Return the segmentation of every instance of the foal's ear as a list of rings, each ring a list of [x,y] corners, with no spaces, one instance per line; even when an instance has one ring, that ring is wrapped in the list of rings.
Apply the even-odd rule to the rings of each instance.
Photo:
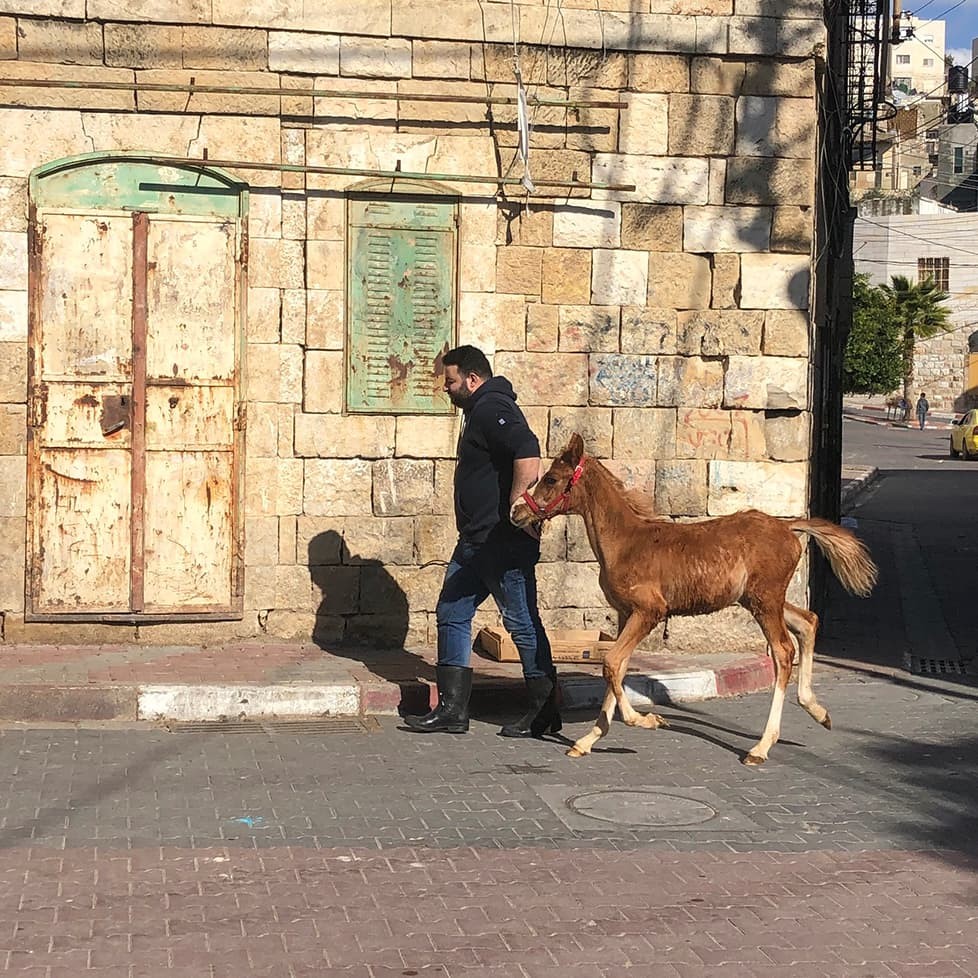
[[[562,455],[568,462],[571,466],[576,466],[584,454],[584,445],[582,436],[575,432],[565,448]]]

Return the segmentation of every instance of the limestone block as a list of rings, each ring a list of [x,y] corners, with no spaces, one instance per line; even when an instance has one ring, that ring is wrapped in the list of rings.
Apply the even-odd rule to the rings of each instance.
[[[295,456],[294,445],[294,420],[299,411],[299,404],[278,404],[277,408],[278,426],[278,455],[282,458],[291,458]]]
[[[557,306],[535,303],[526,306],[526,347],[528,351],[537,352],[553,352],[557,350],[559,322]],[[544,288],[546,292],[546,282]]]
[[[208,155],[212,159],[235,159],[258,162],[277,162],[281,159],[283,140],[279,120],[275,118],[204,116],[200,121],[198,137],[191,140],[187,151],[190,156]],[[228,172],[249,185],[256,180],[255,171],[229,168]],[[235,85],[235,72],[214,72],[219,84]],[[278,174],[263,172],[260,177],[262,185],[271,186],[280,182]],[[248,79],[259,78],[266,79],[275,77],[260,73],[243,73]],[[198,83],[204,83],[201,79],[203,73],[197,72]],[[251,108],[248,112],[257,112],[258,108]]]
[[[689,59],[681,55],[637,53],[628,55],[629,67],[629,89],[641,92],[654,92],[675,93],[688,92],[690,87],[690,76]]]
[[[669,147],[669,96],[665,94],[651,94],[629,93],[627,99],[628,107],[620,111],[619,150],[624,153],[647,155],[666,155]]]
[[[664,357],[658,357],[658,391],[656,403],[660,406],[698,407],[714,408],[720,406],[723,394],[723,365],[719,362],[692,356]]]
[[[805,409],[808,405],[808,363],[806,359],[768,356],[731,356],[728,361],[724,385],[724,407],[747,408],[768,410]]]
[[[554,197],[563,200],[567,198],[583,198],[592,196],[587,188],[550,187],[542,186],[542,181],[557,181],[567,183],[578,181],[587,181],[591,173],[591,157],[589,153],[576,150],[556,148],[543,148],[535,151],[531,157],[532,176],[537,185],[536,193],[537,197]],[[555,135],[555,142],[563,142],[563,135]],[[514,146],[516,137],[514,131]]]
[[[276,238],[281,237],[282,223],[282,199],[280,191],[276,188],[269,192],[264,192],[257,188],[249,194],[248,221],[249,234],[254,237],[261,238]]]
[[[444,516],[427,516],[421,515],[414,520],[414,539],[415,561],[419,564],[425,564],[434,561],[448,561],[457,542],[457,532],[453,520]]]
[[[815,95],[815,74],[814,61],[810,59],[802,62],[752,59],[747,62],[746,75],[743,86],[743,93],[753,95],[770,95],[803,98],[809,98]]]
[[[0,455],[5,456],[22,455],[26,453],[26,405],[4,404],[0,408]]]
[[[420,138],[428,141],[430,156],[427,160],[427,165],[420,168],[421,172],[448,174],[456,173],[460,174],[487,175],[497,173],[496,145],[490,136],[476,135],[452,135],[433,137],[421,135]],[[469,197],[480,195],[487,197],[496,193],[497,183],[456,183],[446,180],[444,185]],[[534,177],[543,178],[547,170],[537,162],[534,172]],[[587,173],[587,166],[577,163],[583,173]],[[408,133],[398,138],[409,139],[413,134]],[[411,169],[406,162],[402,165],[404,170]],[[362,127],[357,136],[362,139]]]
[[[26,517],[26,455],[0,456],[0,517]]]
[[[512,83],[514,79],[512,45],[485,43],[471,46],[471,61],[472,79],[481,81],[499,83]],[[548,60],[548,52],[544,48],[527,45],[520,53],[520,70],[525,85],[534,87],[547,84]],[[430,13],[425,15],[425,19],[430,19]]]
[[[327,291],[309,290],[306,296],[306,346],[311,349],[325,349],[334,350],[343,349],[345,330],[344,292],[340,291]]]
[[[676,206],[664,206],[645,204],[623,204],[621,214],[621,245],[625,248],[653,251],[680,252],[683,248],[683,208]]]
[[[811,252],[813,236],[813,209],[805,207],[775,207],[771,240],[771,251],[807,254]]]
[[[310,458],[305,461],[302,513],[312,516],[370,516],[372,512],[371,497],[372,482],[371,477],[372,463],[364,458]],[[298,434],[298,422],[302,420],[301,415],[297,420],[297,438]]]
[[[619,352],[620,319],[620,309],[616,306],[560,306],[559,311],[559,350],[563,352]]]
[[[725,158],[710,158],[708,203],[714,205],[725,205],[726,168],[727,162]]]
[[[35,20],[23,18],[18,21],[18,56],[22,61],[37,62],[53,62],[61,64],[103,65],[103,49],[102,28],[100,24],[90,22],[79,23],[42,19]]]
[[[764,313],[738,310],[712,310],[701,313],[679,313],[680,322],[679,333],[688,337],[684,347],[694,353],[700,353],[709,357],[735,354],[756,355],[760,353],[764,319]],[[689,349],[689,339],[698,331],[702,331],[699,349]]]
[[[746,66],[743,61],[714,57],[697,57],[692,60],[690,86],[691,91],[698,94],[706,94],[736,96],[740,94],[746,76]]]
[[[590,383],[589,402],[593,405],[626,406],[644,407],[654,405],[656,401],[656,373],[657,357],[649,356],[598,353],[589,355],[589,369]]]
[[[246,454],[249,459],[258,458],[274,458],[278,456],[278,404],[258,401],[251,401],[247,406]]]
[[[435,460],[435,489],[433,503],[434,513],[454,517],[454,482],[455,460]],[[528,413],[524,404],[524,414]]]
[[[767,417],[764,423],[764,433],[767,454],[774,460],[788,462],[800,462],[809,459],[811,454],[810,434],[811,424],[811,415],[806,412],[791,414],[780,414]]]
[[[67,16],[83,18],[87,15],[92,20],[139,21],[145,19],[168,22],[183,23],[208,23],[211,19],[211,0],[162,0],[154,5],[150,14],[142,0],[88,0],[86,8],[78,12],[69,13],[50,10],[42,11],[57,16]],[[74,8],[82,6],[75,0],[40,0],[46,5],[65,8],[69,5]],[[37,3],[31,3],[36,8]]]
[[[27,181],[19,178],[12,178],[0,177],[0,231],[9,232],[27,232],[27,208],[28,204],[27,189]]]
[[[675,408],[619,408],[614,410],[614,445],[613,454],[616,459],[640,459],[652,457],[659,459],[673,458],[676,454],[677,425]]]
[[[279,535],[278,518],[273,516],[258,516],[245,519],[245,563],[247,567],[266,566],[273,566],[279,563]]]
[[[739,305],[740,293],[740,256],[736,254],[725,254],[719,253],[713,255],[712,264],[713,275],[711,307],[719,309],[734,309]]]
[[[139,108],[159,112],[218,114],[237,116],[278,116],[281,109],[281,97],[272,93],[265,95],[201,92],[189,93],[177,91],[144,91],[139,94]],[[234,86],[279,89],[279,77],[262,70],[243,70],[187,68],[182,70],[149,69],[137,71],[137,81],[154,84],[216,86]],[[235,158],[234,153],[219,154],[211,149],[211,158]],[[214,118],[213,122],[229,123],[234,120]],[[277,124],[277,119],[267,119]]]
[[[297,455],[304,458],[367,459],[385,458],[393,455],[395,444],[395,418],[390,416],[356,415],[342,416],[326,414],[320,415],[298,414],[295,420],[295,450]]]
[[[767,207],[696,206],[683,208],[683,235],[684,247],[687,251],[699,253],[768,251],[771,243],[772,209]]]
[[[373,99],[357,93],[389,93],[392,89],[390,80],[354,78],[321,77],[316,79],[316,88],[324,90],[324,96],[316,96],[314,105],[318,129],[307,133],[310,156],[309,162],[317,165],[356,166],[368,167],[366,163],[345,163],[335,159],[326,160],[314,158],[321,153],[330,153],[333,149],[333,131],[357,131],[361,135],[359,150],[363,156],[371,152],[371,144],[379,134],[364,133],[362,120],[395,125],[397,112],[396,102],[384,99]],[[350,178],[318,177],[309,185],[322,189],[342,189]],[[351,154],[348,141],[343,141],[335,149],[341,156]],[[423,160],[409,166],[406,159],[402,167],[406,171],[423,170]],[[379,166],[376,161],[368,165],[375,168],[394,169],[395,159],[390,166]]]
[[[413,545],[414,521],[409,518],[365,518],[358,516],[349,518],[300,516],[297,521],[296,533],[298,562],[311,566],[324,566],[342,564],[355,566],[382,559],[384,563],[413,564]]]
[[[716,155],[725,156],[733,153],[735,125],[734,118],[735,100],[729,97],[721,96],[676,93],[669,96],[669,153],[675,156],[705,156]]]
[[[0,60],[16,59],[17,55],[17,44],[16,21],[13,17],[0,17]]]
[[[606,467],[630,490],[635,490],[645,495],[649,498],[650,503],[654,502],[655,482],[655,460],[651,458],[636,458],[634,459],[611,459],[606,462]]]
[[[542,269],[542,298],[544,303],[587,304],[591,299],[591,284],[592,254],[591,250],[564,248],[548,248],[543,250]]]
[[[306,233],[305,201],[303,196],[292,193],[287,193],[282,195],[281,208],[281,233],[282,237],[295,240],[305,239]]]
[[[342,37],[340,45],[340,75],[350,77],[379,78],[411,78],[411,64],[412,54],[411,41],[398,38],[388,38]]]
[[[655,462],[655,508],[658,513],[671,516],[700,516],[706,514],[708,497],[707,470],[707,462],[699,460],[673,459]]]
[[[540,608],[579,607],[583,605],[596,606],[606,603],[598,583],[598,563],[592,562],[541,563],[537,568],[538,600]]]
[[[643,306],[624,306],[621,313],[621,352],[633,354],[672,354],[676,353],[677,315],[673,309],[654,308]]]
[[[459,290],[465,292],[488,293],[496,291],[496,274],[497,246],[491,242],[477,244],[462,240],[459,244],[459,256],[457,268]]]
[[[613,442],[612,410],[608,408],[554,408],[550,415],[549,433],[546,443],[546,451],[550,457],[556,457],[568,444],[573,434],[578,433],[583,437],[588,454],[603,458],[611,458]]]
[[[591,285],[592,301],[598,305],[641,305],[646,303],[649,291],[649,257],[644,251],[628,251],[604,249],[594,249],[592,256],[592,276]]]
[[[669,640],[663,647],[664,652],[680,655],[687,652],[694,653],[718,647],[718,636],[722,636],[722,650],[740,652],[763,652],[767,646],[762,632],[749,612],[740,607],[730,607],[712,614],[669,619]]]
[[[423,514],[431,514],[434,485],[434,467],[432,461],[407,458],[388,458],[373,462],[373,509],[376,516],[411,516]]]
[[[5,341],[0,343],[0,402],[11,404],[26,404],[27,366],[27,342]]]
[[[545,406],[531,406],[525,405],[521,398],[520,405],[530,430],[537,436],[541,447],[541,453],[545,452],[547,434],[549,427],[550,409]]]
[[[635,185],[635,191],[623,191],[594,189],[591,194],[593,200],[624,200],[666,204],[702,204],[707,202],[708,190],[709,160],[691,156],[669,157],[634,156],[623,154],[600,154],[595,154],[591,171],[592,181],[599,183]]]
[[[22,517],[0,517],[0,608],[5,612],[21,613],[24,609],[24,585],[26,569],[26,520]]]
[[[247,460],[245,476],[245,515],[250,516],[295,514],[301,511],[303,478],[302,460],[254,457]]]
[[[655,307],[681,310],[688,309],[704,309],[710,306],[712,281],[710,261],[707,257],[684,253],[654,253],[649,256],[649,272],[648,305]]]
[[[343,242],[320,240],[313,240],[306,243],[306,273],[305,284],[310,289],[325,291],[342,291],[345,285],[345,259]],[[290,282],[288,287],[298,287]]]
[[[4,126],[0,127],[0,172],[7,177],[27,177],[32,169],[39,165],[62,157],[90,151],[94,148],[84,131],[80,113],[75,111],[37,110],[5,108],[4,113]],[[4,89],[5,99],[9,97],[8,93],[17,90]],[[31,132],[31,139],[24,139],[24,132]],[[54,66],[46,66],[41,69],[46,72]],[[6,74],[5,66],[0,74]]]
[[[709,492],[708,511],[711,516],[724,515],[748,508],[757,508],[773,516],[794,517],[805,515],[807,502],[808,464],[803,462],[792,463],[753,461],[715,460],[709,463]]]
[[[185,26],[182,33],[183,67],[188,68],[247,70],[262,71],[268,69],[268,45],[266,31],[253,29],[236,29],[223,27]]]
[[[312,589],[310,597],[315,602],[317,619],[330,615],[352,615],[362,610],[362,581],[363,567],[341,566],[326,564],[312,564],[306,569],[307,585],[311,585]],[[301,587],[301,581],[296,582]]]
[[[305,364],[303,394],[303,411],[310,413],[341,413],[343,406],[345,379],[345,366],[343,351],[330,351],[308,350],[305,354]]]
[[[726,201],[731,204],[763,204],[786,205],[791,204],[811,206],[814,196],[814,169],[812,161],[748,157],[731,157],[727,163]]]
[[[28,266],[27,259],[27,233],[2,231],[0,235],[0,289],[21,291],[27,289]]]
[[[287,515],[298,515],[303,509],[304,467],[302,459],[280,458],[276,462],[276,514],[280,516]]]
[[[568,559],[567,542],[567,527],[571,521],[566,517],[555,517],[542,525],[541,540],[541,560],[546,562],[561,561]],[[583,520],[574,520],[574,524],[580,524],[583,529]],[[590,554],[583,559],[590,560],[594,557]]]
[[[554,207],[548,202],[542,202],[536,206],[519,204],[508,205],[501,203],[498,209],[496,243],[502,245],[530,246],[547,247],[553,244],[553,229]]]
[[[731,411],[732,432],[729,453],[729,457],[749,460],[766,458],[767,453],[765,416],[762,412],[752,411]]]
[[[816,110],[814,100],[777,97],[742,95],[737,101],[737,128],[736,153],[742,156],[769,156],[807,159],[812,156],[816,121]]]
[[[765,451],[764,417],[757,412],[693,409],[680,409],[677,426],[677,453],[680,457],[709,459],[718,458],[752,459],[764,457]]]
[[[330,3],[304,4],[301,24],[297,25],[303,30],[324,32],[334,34],[358,34],[386,37],[391,33],[391,0],[330,0]],[[268,3],[257,0],[259,7],[267,13]],[[218,0],[215,4],[215,18],[216,20],[218,3],[227,3],[228,0]],[[233,5],[240,4],[241,0],[229,0]]]
[[[278,288],[249,288],[247,304],[247,336],[250,344],[274,344],[280,341],[280,324],[281,294]]]
[[[628,56],[622,52],[577,50],[554,47],[548,51],[547,68],[547,80],[550,85],[563,87],[584,86],[597,89],[622,89],[628,86]]]
[[[283,343],[306,346],[306,291],[299,289],[287,289],[282,291],[281,324],[281,338]]]
[[[414,78],[468,79],[470,74],[470,44],[459,42],[429,41],[417,39],[412,43],[412,74]]]
[[[104,28],[105,64],[112,66],[142,68],[183,68],[183,29],[178,26],[146,24],[105,23]]]
[[[28,295],[26,291],[1,291],[0,296],[0,342],[26,340],[28,336]]]
[[[256,288],[303,288],[305,275],[304,271],[305,261],[302,242],[273,238],[251,238],[250,244],[249,279],[250,285]],[[314,251],[313,247],[321,242],[309,242],[310,252]],[[314,261],[310,257],[310,265],[314,267]]]
[[[729,18],[728,44],[730,52],[745,55],[767,55],[781,57],[810,58],[823,50],[826,42],[826,31],[824,21],[820,14],[818,19],[793,19],[785,20],[769,17],[736,16]]]
[[[275,567],[268,565],[250,566],[246,569],[244,576],[244,606],[246,611],[265,611],[274,607],[275,587]],[[268,629],[268,616],[265,620],[267,632],[273,634],[279,634]],[[305,636],[311,634],[307,629]]]
[[[321,240],[344,241],[346,228],[345,199],[340,195],[325,196],[311,192],[308,196],[306,209],[307,221],[307,238]]]
[[[397,92],[400,97],[397,103],[398,128],[399,132],[417,132],[431,135],[456,133],[466,129],[477,131],[486,125],[487,107],[485,102],[486,90],[484,83],[445,79],[425,80],[407,78],[397,81]],[[515,117],[512,126],[494,111],[495,131],[500,138],[500,145],[510,145],[516,137],[508,135],[515,130]],[[431,96],[475,97],[479,101],[430,100]],[[563,133],[563,115],[558,130]],[[505,115],[509,106],[500,107]],[[547,140],[536,145],[550,145]],[[412,95],[420,96],[413,100]]]
[[[588,403],[588,355],[581,353],[544,354],[540,353],[499,353],[495,359],[495,372],[504,375],[510,380],[520,397],[520,404],[534,406],[584,405]]]
[[[439,566],[420,568],[394,566],[389,569],[382,566],[367,566],[362,569],[362,576],[360,600],[360,611],[369,614],[390,613],[392,609],[403,608],[413,613],[434,612],[444,576],[444,568]]]
[[[322,34],[302,33],[283,31],[269,31],[268,36],[268,69],[274,71],[326,76],[339,74],[340,37]]]
[[[303,353],[302,348],[296,345],[283,345],[279,349],[279,382],[276,400],[281,403],[300,403],[302,399],[303,369]]]
[[[810,259],[807,255],[799,256],[784,254],[744,254],[741,259],[741,307],[748,309],[807,309],[809,305],[810,277]]]
[[[454,456],[458,435],[460,420],[455,416],[440,417],[399,415],[396,419],[395,452],[396,457],[404,457],[425,459],[430,458],[450,458]]]
[[[496,287],[498,292],[540,296],[541,292],[543,249],[514,246],[497,249]]]
[[[605,202],[601,204],[582,203],[556,209],[553,218],[553,244],[561,248],[617,248],[621,240],[621,205],[614,202]]]
[[[566,525],[566,559],[577,562],[588,562],[593,561],[595,557],[588,538],[585,525],[583,520],[570,518],[564,518]]]
[[[765,315],[763,351],[767,355],[791,357],[808,357],[810,328],[807,312],[792,310],[768,310]]]
[[[281,516],[278,521],[278,564],[293,564],[298,562],[296,545],[297,535],[297,515]]]
[[[459,343],[467,343],[477,346],[490,357],[499,350],[520,351],[525,347],[525,330],[526,304],[522,296],[493,293],[462,293],[459,298]]]
[[[689,355],[700,355],[703,351],[703,339],[709,329],[715,333],[719,327],[719,310],[699,310],[697,311],[681,312],[677,314],[676,343],[676,352]]]

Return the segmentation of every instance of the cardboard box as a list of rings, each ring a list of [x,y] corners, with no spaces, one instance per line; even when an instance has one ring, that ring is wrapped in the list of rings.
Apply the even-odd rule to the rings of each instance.
[[[555,662],[602,662],[607,651],[615,644],[612,636],[596,629],[548,629],[547,633],[551,643],[552,657]],[[476,639],[476,645],[491,658],[506,662],[519,662],[519,654],[508,632],[501,628],[484,627],[479,632]]]

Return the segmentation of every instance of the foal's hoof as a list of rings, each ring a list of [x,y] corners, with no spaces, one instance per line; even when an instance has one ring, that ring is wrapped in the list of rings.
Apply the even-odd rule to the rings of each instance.
[[[587,755],[589,751],[581,749],[576,744],[566,751],[566,755],[573,758],[579,758]]]
[[[765,764],[766,758],[758,754],[750,752],[743,759],[742,763],[747,766],[759,766]]]
[[[662,716],[651,713],[646,715],[638,715],[633,724],[634,726],[646,729],[657,729],[661,727],[666,728],[670,726],[668,721]]]
[[[825,718],[821,721],[821,724],[825,729],[830,730],[832,729],[832,724],[830,715],[826,712]]]

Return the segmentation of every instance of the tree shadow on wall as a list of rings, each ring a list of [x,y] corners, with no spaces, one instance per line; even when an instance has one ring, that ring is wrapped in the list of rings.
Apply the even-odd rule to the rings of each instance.
[[[318,534],[309,541],[307,553],[310,578],[320,593],[312,641],[325,652],[360,663],[364,668],[360,681],[370,682],[370,675],[401,688],[401,711],[425,712],[429,706],[427,684],[435,682],[435,669],[422,656],[405,648],[409,627],[409,603],[403,590],[381,561],[351,553],[340,532],[329,530]]]

